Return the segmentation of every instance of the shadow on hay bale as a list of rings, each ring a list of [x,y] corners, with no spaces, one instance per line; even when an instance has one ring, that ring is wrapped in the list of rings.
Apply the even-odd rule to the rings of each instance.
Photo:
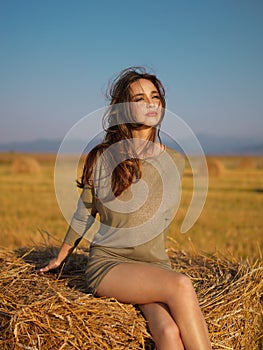
[[[15,158],[12,164],[12,166],[11,168],[13,173],[18,174],[36,174],[41,172],[41,167],[39,163],[35,158],[27,156],[18,156],[20,157]]]
[[[84,272],[89,252],[79,249],[62,268],[55,273],[42,275],[36,271],[52,257],[56,255],[57,250],[53,247],[46,248],[21,249],[15,252],[0,251],[0,341],[1,349],[19,349],[23,348],[44,349],[154,349],[143,317],[135,307],[129,304],[122,304],[113,299],[95,298],[85,293],[85,281]],[[262,309],[260,302],[263,280],[263,267],[259,262],[252,265],[247,261],[237,261],[218,256],[209,256],[194,252],[188,253],[180,251],[170,250],[169,253],[174,269],[188,275],[192,280],[197,292],[203,312],[207,321],[212,342],[214,349],[254,350],[259,348],[259,344]]]

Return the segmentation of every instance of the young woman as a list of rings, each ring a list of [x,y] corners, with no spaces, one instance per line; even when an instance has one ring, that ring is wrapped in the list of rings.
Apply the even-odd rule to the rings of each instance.
[[[137,304],[145,316],[158,350],[211,350],[207,327],[199,306],[196,294],[189,278],[182,274],[172,270],[170,262],[165,250],[166,233],[178,203],[179,184],[184,165],[184,158],[177,152],[162,144],[158,136],[165,109],[165,92],[163,86],[156,76],[148,73],[141,67],[133,67],[125,70],[114,80],[109,91],[111,102],[105,117],[107,122],[106,132],[103,142],[91,150],[87,156],[81,180],[77,183],[83,190],[75,213],[57,257],[40,271],[46,272],[59,266],[71,252],[86,232],[90,230],[98,213],[100,225],[91,242],[89,260],[86,273],[89,291],[99,297],[113,297],[121,302]]]

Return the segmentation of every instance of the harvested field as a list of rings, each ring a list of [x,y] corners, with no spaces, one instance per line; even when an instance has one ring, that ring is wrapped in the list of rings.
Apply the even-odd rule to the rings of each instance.
[[[261,257],[259,251],[263,251],[263,238],[262,234],[263,218],[261,214],[263,203],[263,157],[246,157],[245,159],[253,163],[253,168],[241,169],[240,165],[244,157],[235,156],[221,157],[208,157],[223,166],[224,170],[217,176],[210,176],[208,196],[202,213],[195,225],[185,234],[180,233],[181,225],[185,217],[192,198],[193,180],[189,166],[187,164],[182,183],[182,196],[179,210],[169,229],[169,236],[174,240],[176,249],[181,250],[188,250],[189,240],[200,250],[212,253],[218,250],[226,254],[232,254],[237,258],[242,257],[256,260]],[[67,223],[62,214],[58,205],[54,188],[54,164],[56,159],[54,154],[32,154],[0,153],[0,198],[1,202],[0,221],[0,246],[7,247],[13,249],[23,246],[42,245],[44,232],[49,232],[54,239],[50,244],[61,244],[67,228]],[[41,171],[33,175],[29,173],[15,173],[12,169],[12,163],[21,156],[33,158],[40,164]]]
[[[42,247],[44,248],[21,249],[14,251],[0,250],[0,349],[40,349],[44,350],[65,349],[154,349],[144,318],[134,306],[120,303],[113,299],[95,298],[85,293],[85,283],[84,272],[88,254],[87,250],[78,249],[61,269],[52,274],[43,275],[38,273],[37,269],[55,255],[57,250],[53,247]],[[263,284],[263,265],[259,262],[251,263],[247,260],[239,260],[227,258],[217,255],[204,255],[197,251],[187,252],[170,249],[169,253],[175,270],[187,274],[192,280],[197,292],[208,325],[211,338],[214,349],[253,350],[260,349],[260,342],[262,322],[262,308],[260,301]]]

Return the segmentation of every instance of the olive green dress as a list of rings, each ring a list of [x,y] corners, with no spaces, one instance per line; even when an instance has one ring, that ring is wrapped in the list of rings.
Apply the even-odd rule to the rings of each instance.
[[[91,242],[90,251],[86,272],[88,292],[95,295],[100,282],[110,269],[121,263],[146,263],[153,264],[162,268],[171,269],[170,261],[165,249],[165,242],[169,226],[177,210],[180,200],[180,180],[185,164],[184,158],[179,152],[167,147],[156,156],[142,159],[142,175],[140,180],[132,185],[119,196],[111,200],[107,199],[105,193],[106,186],[104,180],[108,178],[102,160],[94,169],[94,183],[100,184],[92,188],[85,186],[79,199],[77,208],[63,242],[73,246],[83,237]]]

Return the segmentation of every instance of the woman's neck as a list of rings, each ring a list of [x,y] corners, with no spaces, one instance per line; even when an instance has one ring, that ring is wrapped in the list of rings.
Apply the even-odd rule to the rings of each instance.
[[[152,128],[150,127],[141,127],[143,128],[134,129],[132,130],[132,134],[133,138],[145,140],[149,140],[152,130]]]
[[[152,128],[141,128],[139,129],[134,129],[132,132],[133,140],[136,151],[138,155],[142,158],[156,156],[164,149],[163,145],[158,142],[150,140],[151,132],[152,132]]]

